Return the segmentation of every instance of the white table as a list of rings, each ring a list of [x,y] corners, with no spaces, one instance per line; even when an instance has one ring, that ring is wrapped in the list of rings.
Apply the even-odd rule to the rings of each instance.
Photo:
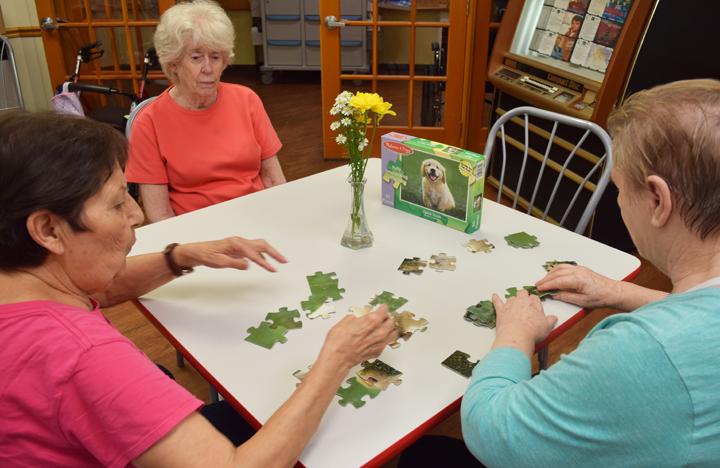
[[[335,399],[299,461],[310,467],[337,467],[379,464],[389,459],[456,408],[469,380],[440,365],[455,349],[480,359],[489,351],[495,331],[473,325],[463,319],[466,307],[511,287],[532,284],[546,274],[541,265],[548,260],[573,260],[614,279],[628,279],[638,272],[640,262],[635,257],[489,201],[485,201],[481,229],[471,236],[380,204],[380,160],[369,160],[365,204],[375,242],[374,247],[356,252],[339,245],[351,208],[346,166],[138,229],[133,254],[159,251],[168,243],[215,239],[233,235],[266,239],[290,260],[273,274],[255,266],[246,271],[199,269],[143,297],[140,302],[152,320],[215,387],[249,419],[262,425],[293,391],[298,381],[291,374],[313,363],[327,331],[354,305],[363,306],[376,294],[386,290],[410,300],[403,308],[429,320],[429,328],[395,349],[387,348],[379,359],[403,372],[402,384],[388,389],[359,409],[340,406]],[[317,271],[336,273],[345,298],[334,303],[338,312],[329,319],[306,319],[299,303],[311,294],[305,277]],[[302,311],[303,328],[287,332],[288,341],[268,350],[245,341],[247,328],[259,325],[267,313],[283,307]],[[405,257],[427,258],[441,252],[458,257],[455,272],[438,272],[428,268],[422,275],[403,275],[397,268]],[[551,300],[544,302],[546,311],[561,318],[553,337],[584,314],[577,307]],[[536,235],[542,245],[531,250],[509,248],[503,236],[520,230]],[[497,247],[491,254],[469,252],[463,245],[469,238],[486,238]]]

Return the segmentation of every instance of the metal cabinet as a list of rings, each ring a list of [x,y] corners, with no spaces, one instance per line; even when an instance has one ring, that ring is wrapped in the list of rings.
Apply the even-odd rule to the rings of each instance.
[[[319,0],[261,0],[261,18],[263,30],[264,64],[261,68],[262,74],[261,78],[263,83],[268,84],[272,83],[272,71],[277,70],[320,70],[320,35],[321,19],[319,15]],[[341,30],[341,62],[344,71],[368,71],[367,48],[367,36],[365,27],[349,27]],[[341,0],[342,20],[361,20],[366,18],[367,2],[360,0]]]

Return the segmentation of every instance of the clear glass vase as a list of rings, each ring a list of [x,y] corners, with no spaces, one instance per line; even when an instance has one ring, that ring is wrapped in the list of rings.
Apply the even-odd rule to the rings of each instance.
[[[351,211],[349,220],[341,241],[341,245],[356,250],[371,247],[374,239],[367,222],[364,207],[364,190],[366,179],[364,178],[360,181],[354,181],[350,178],[347,179],[351,187]]]

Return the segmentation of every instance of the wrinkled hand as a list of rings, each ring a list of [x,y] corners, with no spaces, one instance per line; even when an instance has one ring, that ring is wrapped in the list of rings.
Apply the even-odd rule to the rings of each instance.
[[[565,264],[560,264],[551,270],[546,276],[536,283],[536,287],[541,291],[556,289],[560,291],[552,298],[562,301],[578,305],[582,307],[595,308],[613,306],[617,303],[621,292],[619,282],[599,274],[585,267]]]
[[[184,244],[179,245],[173,252],[174,258],[177,264],[184,267],[206,266],[212,268],[232,268],[244,270],[248,268],[251,261],[272,272],[277,270],[266,260],[266,254],[282,264],[288,262],[282,255],[263,239],[250,240],[235,236],[219,240]]]
[[[339,365],[348,369],[361,362],[379,356],[387,345],[397,339],[398,335],[394,319],[388,312],[387,305],[382,305],[374,311],[362,317],[357,317],[353,315],[347,315],[328,332],[320,356],[338,361]]]
[[[496,336],[494,347],[510,346],[518,348],[529,356],[533,354],[535,345],[546,338],[557,322],[558,318],[553,315],[545,315],[539,298],[534,295],[530,295],[522,289],[515,297],[510,297],[506,303],[495,293],[492,298],[496,313]]]

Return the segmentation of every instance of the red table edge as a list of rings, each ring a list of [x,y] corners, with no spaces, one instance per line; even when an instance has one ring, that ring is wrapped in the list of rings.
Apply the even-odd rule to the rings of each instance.
[[[215,379],[177,340],[152,314],[139,300],[135,298],[134,303],[143,314],[192,365],[196,371],[222,395],[240,414],[243,418],[257,430],[263,425]],[[363,467],[372,467],[379,466],[389,461],[431,429],[448,417],[452,413],[458,409],[463,398],[460,397],[386,449],[363,465]],[[589,313],[586,309],[583,308],[554,330],[550,334],[545,340],[536,346],[536,352],[543,348]],[[622,281],[632,281],[639,273],[641,266],[638,266],[635,270],[626,276]],[[304,467],[302,463],[298,462],[295,466]]]

